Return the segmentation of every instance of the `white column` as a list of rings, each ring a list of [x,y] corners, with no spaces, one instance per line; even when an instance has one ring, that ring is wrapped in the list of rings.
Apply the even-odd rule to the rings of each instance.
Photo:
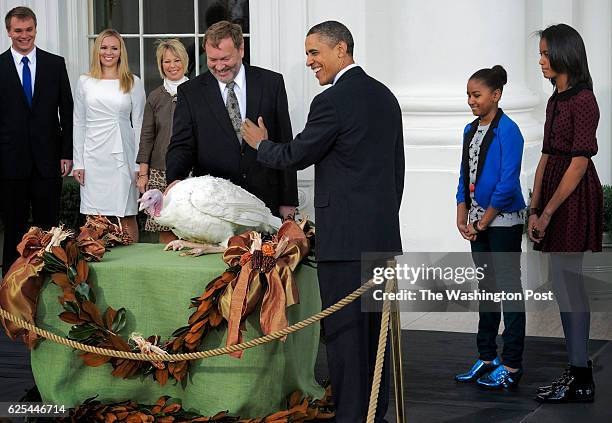
[[[368,72],[387,84],[397,96],[403,112],[406,162],[404,199],[401,212],[403,246],[406,251],[451,251],[468,249],[468,244],[459,235],[455,226],[455,198],[461,154],[462,132],[465,125],[473,119],[466,102],[466,86],[469,76],[478,69],[500,64],[508,71],[508,81],[500,105],[519,125],[526,140],[526,148],[522,181],[525,197],[534,171],[536,158],[539,154],[542,125],[530,115],[540,99],[526,87],[525,74],[526,35],[525,26],[525,1],[485,0],[472,0],[468,2],[445,0],[425,2],[418,0],[392,0],[384,2],[367,2],[366,13]]]
[[[68,74],[74,91],[79,75],[89,71],[89,63],[90,59],[89,44],[87,37],[88,33],[88,2],[81,0],[58,0],[59,15],[60,35],[59,41],[60,45],[60,49],[59,54],[65,58]]]
[[[602,183],[612,184],[612,148],[611,144],[612,136],[611,118],[612,114],[612,62],[611,58],[612,46],[612,0],[590,0],[588,1],[576,1],[575,20],[576,28],[583,37],[587,52],[589,68],[593,81],[595,95],[597,99],[600,111],[600,119],[597,134],[599,152],[593,159]]]

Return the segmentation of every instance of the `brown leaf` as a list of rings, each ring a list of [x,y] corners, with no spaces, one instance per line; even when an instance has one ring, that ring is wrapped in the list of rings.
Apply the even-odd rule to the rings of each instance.
[[[166,384],[168,380],[169,373],[167,368],[163,368],[165,369],[156,369],[155,376],[155,380],[162,386]]]
[[[88,279],[89,267],[87,262],[83,259],[82,259],[78,261],[77,268],[76,267],[77,273],[77,279],[78,283],[86,281]]]
[[[105,253],[105,249],[104,244],[100,241],[95,240],[91,239],[87,239],[79,242],[79,246],[86,260],[91,261],[100,261]]]
[[[179,361],[177,362],[172,362],[168,363],[168,369],[169,373],[173,375],[176,379],[180,381],[181,380],[186,376],[188,369],[188,362],[186,361]]]
[[[111,413],[107,413],[104,417],[104,422],[107,423],[113,423],[113,422],[117,421],[117,417],[115,414]]]
[[[66,250],[68,262],[68,266],[73,266],[76,262],[78,258],[79,251],[77,242],[74,240],[69,240],[66,246]]]
[[[275,413],[266,417],[266,422],[270,421],[271,422],[281,419],[286,418],[290,414],[288,410],[284,410]]]
[[[51,249],[52,253],[61,261],[66,265],[67,265],[68,261],[67,255],[65,250],[62,247],[58,246],[53,246]]]
[[[175,418],[171,416],[166,416],[164,417],[160,417],[156,419],[156,423],[171,423],[175,421]]]
[[[132,412],[134,413],[130,413],[130,414],[125,421],[127,422],[125,423],[142,423],[146,422],[146,416],[144,413],[138,412]]]
[[[104,315],[104,320],[105,326],[108,330],[112,330],[112,326],[117,313],[118,312],[111,307],[108,307]]]
[[[173,341],[172,346],[172,350],[175,351],[179,351],[182,346],[183,346],[184,340],[183,336],[179,336]]]
[[[122,337],[115,335],[109,335],[109,339],[112,345],[116,350],[120,351],[124,351],[131,352],[131,349],[129,345]]]
[[[201,327],[197,332],[193,333],[191,332],[185,335],[185,342],[190,344],[193,343],[197,342],[199,343],[201,339],[205,329],[205,327]]]
[[[151,408],[151,414],[155,415],[156,414],[160,413],[162,407],[158,405],[156,405]]]
[[[64,289],[67,288],[72,288],[72,284],[68,277],[65,273],[53,273],[51,277],[52,281],[58,286]]]
[[[208,319],[203,319],[192,326],[189,331],[191,333],[196,333],[201,329],[202,329],[205,324],[207,323]]]
[[[167,401],[170,397],[171,396],[164,395],[166,396],[161,396],[156,402],[155,404],[161,407],[164,407]]]
[[[77,302],[76,297],[72,288],[70,287],[66,287],[63,292],[64,294],[63,301],[66,302],[70,301],[71,302]]]
[[[288,402],[288,403],[290,409],[297,405],[301,402],[303,396],[302,392],[298,390],[299,391],[294,391],[290,396]]]
[[[104,325],[100,312],[95,304],[87,300],[86,300],[81,303],[81,308],[87,313],[98,326],[103,327],[104,327]]]
[[[207,311],[212,305],[212,300],[208,299],[209,300],[202,300],[198,306],[198,310],[205,311]]]
[[[117,377],[121,377],[125,379],[135,374],[139,366],[139,362],[131,360],[124,360],[118,367],[113,370],[112,375]]]
[[[91,367],[98,367],[109,362],[112,358],[112,357],[100,355],[93,353],[84,353],[79,356],[84,360],[85,364]]]
[[[195,323],[197,321],[203,316],[205,315],[208,310],[201,310],[199,309],[191,315],[188,321],[188,324],[191,325]]]
[[[209,320],[210,326],[214,328],[218,326],[222,323],[224,319],[222,315],[215,310],[212,310],[209,316]]]
[[[181,404],[179,403],[174,403],[172,404],[167,406],[163,408],[162,412],[167,414],[174,413],[180,410],[181,408]]]
[[[59,317],[61,320],[67,323],[74,324],[79,324],[84,323],[87,321],[77,317],[79,316],[75,313],[66,311],[60,314]]]

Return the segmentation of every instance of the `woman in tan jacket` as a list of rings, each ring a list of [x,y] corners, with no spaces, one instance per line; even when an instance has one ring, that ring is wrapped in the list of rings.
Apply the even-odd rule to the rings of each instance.
[[[146,101],[138,155],[136,161],[140,165],[137,186],[142,194],[148,189],[158,189],[163,192],[166,187],[165,164],[165,157],[172,133],[172,124],[174,111],[176,103],[177,87],[188,79],[185,74],[188,68],[188,55],[182,43],[177,38],[159,42],[156,52],[157,64],[163,84],[151,92]],[[158,225],[149,215],[145,224],[145,231],[159,232],[159,242],[166,243],[176,238],[169,228]]]

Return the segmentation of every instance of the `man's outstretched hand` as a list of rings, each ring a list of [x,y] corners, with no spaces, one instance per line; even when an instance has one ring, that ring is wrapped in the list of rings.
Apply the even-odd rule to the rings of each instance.
[[[268,139],[268,133],[266,128],[262,117],[259,117],[257,125],[251,121],[247,118],[243,123],[241,127],[241,133],[242,137],[252,148],[257,149],[259,143],[263,140]]]

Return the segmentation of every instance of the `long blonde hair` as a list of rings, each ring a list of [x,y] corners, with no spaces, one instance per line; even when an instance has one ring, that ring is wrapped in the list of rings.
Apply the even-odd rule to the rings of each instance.
[[[183,72],[186,73],[188,69],[189,60],[188,55],[184,46],[178,39],[174,38],[172,39],[162,40],[158,40],[158,45],[156,51],[156,57],[158,69],[161,78],[164,79],[166,76],[163,70],[163,56],[166,51],[169,51],[180,60],[183,66]]]
[[[100,53],[102,41],[106,38],[111,36],[117,38],[120,43],[120,56],[118,62],[118,73],[121,91],[125,93],[130,92],[134,84],[134,76],[129,69],[127,50],[123,39],[117,31],[109,28],[101,32],[95,39],[91,57],[90,70],[88,75],[97,79],[102,79],[102,67],[100,61]]]

